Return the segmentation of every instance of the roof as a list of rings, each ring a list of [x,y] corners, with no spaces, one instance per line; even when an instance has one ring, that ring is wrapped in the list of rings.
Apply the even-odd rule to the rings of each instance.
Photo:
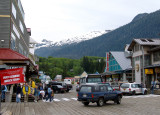
[[[123,70],[130,68],[131,68],[131,62],[130,58],[126,58],[125,56],[125,52],[110,52],[114,58],[115,58],[117,62],[120,66],[122,69]]]
[[[29,59],[30,58],[26,57],[23,55],[15,51],[8,48],[0,48],[0,60],[5,60],[3,61],[7,60],[8,62],[8,60],[13,61],[28,61]]]
[[[101,74],[102,76],[107,75],[117,74],[115,72],[107,71]]]
[[[30,38],[30,44],[38,44],[31,36]]]
[[[146,45],[151,46],[155,46],[160,45],[160,39],[156,38],[158,39],[150,39],[142,38],[140,39],[134,39],[131,43],[128,49],[130,51],[131,51],[136,43],[140,44],[141,45],[145,45],[148,46]]]

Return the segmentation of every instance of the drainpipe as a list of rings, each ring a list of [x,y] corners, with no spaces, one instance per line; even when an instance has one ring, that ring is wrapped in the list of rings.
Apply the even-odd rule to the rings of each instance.
[[[144,57],[144,49],[142,45],[142,61],[143,61],[142,65],[143,77],[143,83],[145,86],[145,79],[144,66],[145,62]]]

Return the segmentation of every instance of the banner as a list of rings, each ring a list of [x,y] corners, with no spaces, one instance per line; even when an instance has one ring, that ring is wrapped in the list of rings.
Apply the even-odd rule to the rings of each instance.
[[[12,69],[0,70],[0,73],[1,85],[13,84],[26,82],[24,80],[23,68],[14,68],[16,69]]]

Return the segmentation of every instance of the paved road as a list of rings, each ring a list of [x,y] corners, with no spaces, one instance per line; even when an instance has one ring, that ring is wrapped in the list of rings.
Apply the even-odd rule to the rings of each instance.
[[[40,101],[37,103],[21,103],[20,105],[16,103],[6,104],[2,104],[2,109],[3,111],[8,110],[12,111],[14,114],[15,115],[160,115],[160,95],[147,95],[125,96],[123,97],[122,102],[120,105],[115,104],[111,101],[107,102],[103,107],[97,107],[96,103],[90,103],[89,106],[85,106],[81,103],[76,100],[77,98],[77,94],[76,92],[72,90],[71,92],[62,94],[55,94],[55,100],[52,102],[46,102]],[[17,111],[18,109],[18,113]]]

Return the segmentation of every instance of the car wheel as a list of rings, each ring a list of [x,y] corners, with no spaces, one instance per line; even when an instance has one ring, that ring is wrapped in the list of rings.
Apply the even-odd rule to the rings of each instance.
[[[147,91],[145,89],[144,95],[147,95]]]
[[[137,93],[134,91],[133,90],[132,95],[135,95]]]
[[[89,105],[89,102],[82,102],[85,106]]]
[[[104,99],[103,98],[99,98],[98,103],[97,101],[97,106],[103,106],[104,104]]]
[[[117,99],[117,104],[120,104],[121,102],[121,98],[122,100],[121,96],[118,96]]]

